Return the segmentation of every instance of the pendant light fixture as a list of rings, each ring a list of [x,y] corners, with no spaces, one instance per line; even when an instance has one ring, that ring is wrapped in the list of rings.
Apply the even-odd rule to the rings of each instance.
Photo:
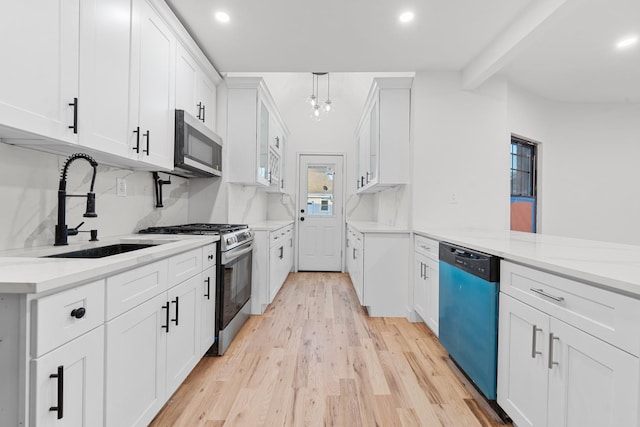
[[[334,109],[333,103],[330,99],[330,78],[328,72],[312,72],[312,94],[305,100],[311,106],[310,117],[312,120],[319,121],[326,115],[330,114]],[[327,75],[327,99],[323,102],[320,101],[319,92],[319,77]]]

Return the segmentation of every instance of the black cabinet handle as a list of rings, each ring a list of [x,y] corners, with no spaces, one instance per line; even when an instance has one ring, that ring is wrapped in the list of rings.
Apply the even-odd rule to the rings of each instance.
[[[83,307],[78,307],[80,308],[73,309],[70,314],[71,316],[77,319],[81,319],[86,313],[86,309]]]
[[[73,134],[77,134],[78,111],[78,98],[74,98],[74,99],[73,103],[69,103],[68,105],[73,107],[74,108],[73,115],[73,125],[68,126],[68,128],[73,129]]]
[[[166,319],[166,325],[162,325],[161,328],[166,329],[166,332],[169,333],[169,325],[170,321],[169,319],[170,317],[169,312],[169,308],[170,306],[168,301],[165,306],[164,304],[162,307],[162,309],[166,309],[166,316],[165,321]]]
[[[208,260],[212,260],[214,259],[214,255],[212,254],[210,254],[207,256]]]
[[[202,105],[202,110],[201,119],[204,124],[205,121],[205,114],[206,106],[204,105]]]
[[[64,369],[63,365],[59,365],[57,369],[57,374],[52,374],[48,377],[53,379],[53,378],[57,379],[57,406],[50,407],[49,411],[57,411],[57,419],[63,419],[63,407],[64,385]]]
[[[280,251],[279,258],[282,259],[283,259],[283,247],[280,247],[279,250]]]
[[[136,144],[134,148],[132,149],[138,153],[139,153],[140,141],[140,128],[139,126],[132,132],[136,134]]]
[[[355,188],[359,189],[360,187],[360,179],[357,179],[357,187]]]
[[[177,295],[174,301],[171,301],[172,304],[176,304],[175,315],[175,319],[170,320],[176,323],[175,324],[177,327],[179,323],[179,298]]]
[[[207,277],[205,281],[207,284],[207,291],[205,295],[204,296],[208,299],[206,300],[210,300],[210,284],[211,278],[209,277]]]
[[[366,172],[366,183],[368,184],[370,181],[370,172]]]
[[[268,179],[270,185],[272,181],[272,172],[269,172],[269,177]]]
[[[149,157],[149,152],[150,136],[150,132],[148,129],[147,131],[144,135],[146,138],[146,150],[143,150],[143,152],[145,152]]]
[[[202,120],[201,114],[202,110],[202,104],[200,101],[196,106],[198,110],[197,117],[196,115],[197,119],[198,119]]]

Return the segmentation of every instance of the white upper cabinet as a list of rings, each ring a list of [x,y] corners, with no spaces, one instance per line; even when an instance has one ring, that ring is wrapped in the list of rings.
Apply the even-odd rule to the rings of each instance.
[[[81,10],[79,104],[78,124],[81,146],[90,148],[125,158],[135,157],[129,143],[129,116],[131,21],[131,11],[133,0],[83,0]]]
[[[203,122],[211,130],[216,131],[216,86],[204,70],[203,68],[181,43],[178,43],[176,61],[176,108],[184,110]]]
[[[0,135],[11,138],[13,129],[33,134],[18,135],[22,138],[40,138],[44,136],[74,144],[79,140],[74,130],[74,99],[78,98],[78,74],[79,54],[78,49],[80,25],[80,0],[23,0],[3,3],[3,10],[0,14],[0,38],[2,45],[3,64],[0,68],[0,126],[6,127]]]
[[[173,169],[174,110],[175,102],[174,83],[176,38],[170,28],[146,1],[137,1],[133,10],[131,81],[130,145],[138,156],[138,160],[154,167]]]
[[[410,156],[410,95],[413,78],[409,77],[395,77],[393,78],[375,78],[367,99],[365,106],[356,130],[357,154],[357,182],[356,187],[358,192],[369,192],[380,191],[386,188],[408,183],[410,178],[409,174]]]
[[[228,86],[228,115],[227,142],[228,166],[226,175],[229,182],[251,185],[258,185],[274,191],[283,191],[284,187],[282,160],[284,156],[284,140],[289,133],[279,113],[275,103],[262,78],[246,77],[228,77],[226,81]]]

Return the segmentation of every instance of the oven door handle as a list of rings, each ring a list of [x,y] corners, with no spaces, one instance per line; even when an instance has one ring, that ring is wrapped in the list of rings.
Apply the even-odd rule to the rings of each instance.
[[[252,251],[253,243],[250,244],[250,245],[241,249],[236,249],[226,252],[222,252],[221,257],[221,262],[223,265],[228,263],[238,258],[247,253]]]

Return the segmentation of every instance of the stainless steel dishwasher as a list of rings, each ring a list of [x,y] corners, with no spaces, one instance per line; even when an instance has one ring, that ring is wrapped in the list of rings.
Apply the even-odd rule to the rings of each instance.
[[[494,256],[441,241],[439,249],[439,284],[440,288],[439,311],[439,339],[451,358],[471,380],[483,395],[490,401],[495,401],[497,382],[497,334],[498,322],[499,258]]]

